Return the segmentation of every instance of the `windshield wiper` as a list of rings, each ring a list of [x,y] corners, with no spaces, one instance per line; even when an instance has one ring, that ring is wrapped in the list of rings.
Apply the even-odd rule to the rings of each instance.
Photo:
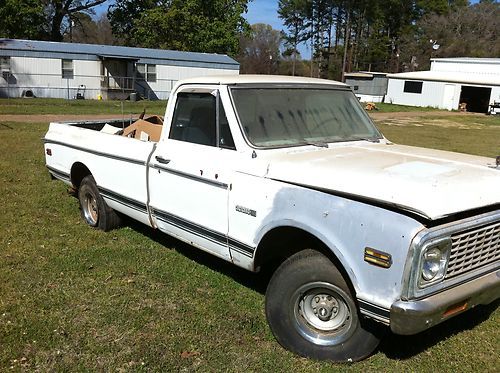
[[[329,148],[329,147],[328,143],[324,142],[318,142],[308,141],[304,141],[303,144],[305,145],[309,145],[317,147],[325,148]]]
[[[352,140],[355,141],[366,141],[374,143],[378,143],[380,142],[380,138],[374,137],[368,137],[364,138],[356,138]]]

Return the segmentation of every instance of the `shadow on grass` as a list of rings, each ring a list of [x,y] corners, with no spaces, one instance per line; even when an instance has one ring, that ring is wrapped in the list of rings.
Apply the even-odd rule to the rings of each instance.
[[[412,336],[404,336],[388,333],[379,346],[378,351],[384,354],[390,359],[394,359],[401,360],[408,359],[425,351],[441,341],[453,336],[474,328],[483,322],[487,320],[500,304],[500,299],[488,305],[482,306],[478,306],[431,328],[428,330]]]
[[[453,318],[428,330],[412,336],[405,336],[393,334],[385,327],[382,333],[384,335],[378,348],[374,353],[380,352],[390,359],[399,360],[408,359],[425,351],[440,342],[452,336],[474,328],[478,325],[487,320],[500,304],[500,299],[488,305],[477,307]],[[253,273],[243,269],[161,232],[127,218],[125,222],[130,228],[165,247],[175,250],[187,258],[196,262],[201,265],[231,278],[240,284],[264,295],[272,273]],[[380,324],[373,323],[374,330],[380,330]]]
[[[202,250],[188,244],[164,233],[158,230],[155,230],[145,225],[125,217],[124,223],[133,230],[151,239],[165,247],[175,250],[189,259],[212,270],[220,273],[231,278],[242,285],[264,295],[272,273],[254,273],[239,267]]]

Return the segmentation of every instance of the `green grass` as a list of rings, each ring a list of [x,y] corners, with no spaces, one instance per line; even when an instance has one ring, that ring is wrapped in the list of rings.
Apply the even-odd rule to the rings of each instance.
[[[73,100],[59,99],[37,98],[32,99],[22,98],[16,98],[12,99],[0,99],[0,114],[68,114],[68,113],[81,115],[86,114],[121,114],[123,105],[123,112],[126,114],[140,114],[145,107],[148,114],[153,114],[164,115],[166,105],[166,101],[148,101],[148,100],[133,102],[128,101],[108,100],[99,101],[95,100]],[[439,110],[431,107],[418,107],[399,105],[384,103],[377,103],[378,112],[411,112],[420,111],[430,112]]]
[[[50,180],[44,166],[43,147],[40,140],[48,126],[41,123],[0,123],[0,194],[2,198],[0,221],[0,371],[221,371],[318,372],[344,371],[367,372],[497,371],[500,364],[500,314],[497,303],[468,312],[417,336],[402,337],[389,334],[374,355],[362,362],[346,365],[312,361],[298,357],[284,350],[273,338],[265,320],[263,286],[260,277],[239,269],[166,236],[136,224],[107,233],[94,230],[85,225],[80,217],[77,200],[69,195],[63,182]],[[462,152],[490,155],[494,146],[498,150],[499,129],[490,125],[469,134],[470,130],[448,129],[437,126],[399,127],[379,124],[392,141],[450,149],[459,147]]]
[[[427,112],[438,111],[441,110],[436,108],[430,107],[419,107],[413,106],[399,105],[387,103],[377,103],[375,104],[378,110],[375,112]]]
[[[140,114],[145,108],[148,115],[149,114],[165,115],[166,101],[136,101],[138,102],[105,100],[101,101],[93,100],[75,100],[55,99],[39,98],[29,99],[17,98],[15,99],[0,99],[0,114],[73,114],[77,115],[90,114],[121,114],[123,104],[123,113],[128,114]]]
[[[386,137],[392,141],[408,145],[419,146],[492,157],[500,155],[500,116],[487,116],[483,115],[465,116],[456,115],[444,116],[435,116],[427,115],[422,117],[412,118],[402,122],[398,120],[388,120],[376,121],[377,126]]]

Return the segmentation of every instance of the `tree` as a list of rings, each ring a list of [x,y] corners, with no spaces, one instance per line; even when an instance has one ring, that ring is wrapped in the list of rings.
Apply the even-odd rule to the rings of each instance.
[[[105,14],[103,14],[96,20],[95,20],[87,14],[79,13],[73,19],[73,25],[70,30],[70,32],[65,34],[63,40],[71,42],[108,45],[114,45],[121,44],[120,40],[118,40],[113,36],[110,23]]]
[[[136,7],[130,0],[118,0],[115,5],[110,8],[110,20],[115,33],[126,40],[129,45],[153,48],[228,54],[233,56],[237,55],[239,48],[239,36],[248,31],[250,27],[242,15],[247,11],[247,0],[214,0],[210,1],[196,0],[166,0],[154,2],[154,7],[148,1],[140,2],[140,6]],[[126,12],[127,8],[131,10],[136,18],[131,22]]]
[[[408,66],[411,60],[417,63],[420,69],[428,68],[430,57],[498,57],[500,53],[500,4],[483,2],[466,7],[457,7],[446,14],[441,15],[434,13],[428,14],[416,22],[415,32],[406,36],[401,46],[403,59]],[[438,50],[433,50],[431,40],[440,46]]]
[[[114,4],[109,7],[107,16],[110,22],[112,28],[113,34],[123,40],[126,45],[134,46],[134,40],[135,24],[144,12],[155,8],[161,2],[154,0],[117,0]]]
[[[283,32],[283,38],[285,42],[285,55],[292,57],[292,75],[295,75],[297,57],[299,53],[298,49],[298,45],[308,39],[308,37],[306,18],[307,0],[279,0],[278,7],[278,15],[282,20],[288,32]]]
[[[45,6],[44,12],[48,22],[48,26],[47,35],[49,40],[54,41],[63,41],[63,34],[74,19],[72,18],[81,13],[93,14],[92,8],[103,3],[108,0],[44,0]]]
[[[40,39],[44,40],[59,41],[63,41],[63,35],[69,27],[73,19],[82,13],[93,14],[92,8],[108,0],[43,0],[39,1],[31,0],[5,0],[0,7],[0,31],[2,36],[12,38]]]
[[[240,63],[240,69],[241,73],[252,74],[273,74],[278,72],[278,65],[280,57],[280,50],[281,36],[279,31],[273,29],[270,25],[259,23],[251,26],[251,31],[248,35],[242,36],[240,43],[240,54],[237,59]]]
[[[43,13],[44,8],[40,1],[34,0],[5,0],[1,6],[0,4],[0,37],[6,38],[29,39],[41,39],[44,33],[43,24],[44,26],[45,18]]]

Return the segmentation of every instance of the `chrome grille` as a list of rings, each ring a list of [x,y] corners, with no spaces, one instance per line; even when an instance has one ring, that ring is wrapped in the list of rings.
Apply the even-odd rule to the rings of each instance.
[[[490,263],[494,262],[500,258],[500,220],[491,224],[463,232],[456,233],[451,236],[452,244],[449,263],[445,277],[447,279],[466,273]]]

